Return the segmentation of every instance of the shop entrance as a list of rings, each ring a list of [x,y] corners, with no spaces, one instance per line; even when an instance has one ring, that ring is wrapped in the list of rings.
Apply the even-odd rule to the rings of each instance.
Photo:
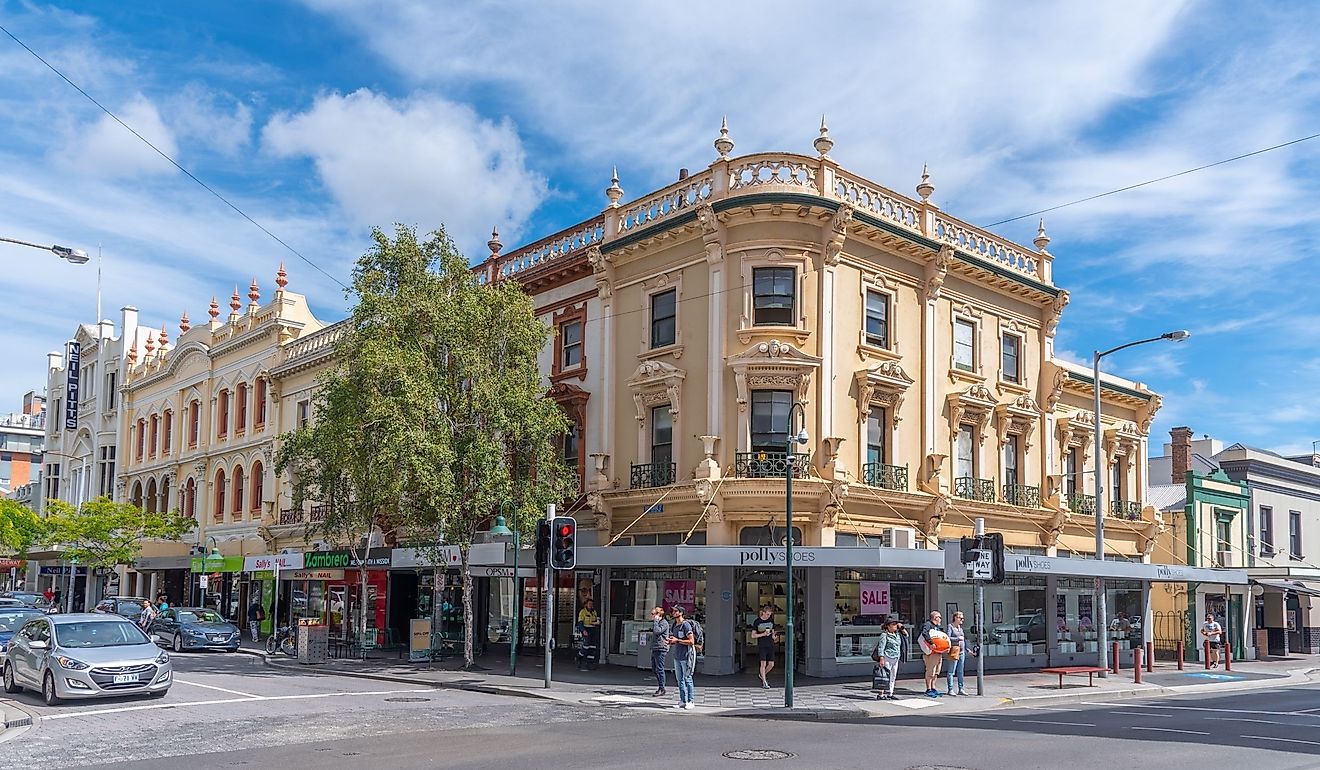
[[[1242,595],[1231,595],[1231,601],[1225,601],[1225,594],[1207,594],[1205,598],[1206,611],[1212,614],[1224,630],[1226,636],[1232,645],[1233,660],[1243,660],[1245,655],[1243,641],[1244,619]],[[1198,649],[1202,646],[1204,638],[1199,631],[1204,619],[1203,613],[1196,621],[1196,642]]]
[[[752,627],[758,618],[761,607],[772,607],[772,619],[776,628],[775,649],[777,663],[783,664],[786,645],[785,633],[789,600],[786,591],[786,576],[783,570],[737,570],[735,574],[738,602],[735,637],[739,671],[756,670],[759,661],[758,640],[752,638]],[[794,572],[794,621],[795,653],[799,665],[805,661],[807,622],[805,604],[806,570],[798,567]]]

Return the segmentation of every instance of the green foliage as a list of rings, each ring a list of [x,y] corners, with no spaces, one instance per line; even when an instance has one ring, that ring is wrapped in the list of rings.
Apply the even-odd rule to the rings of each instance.
[[[549,339],[549,329],[535,318],[531,301],[514,281],[481,286],[460,254],[442,230],[419,242],[413,229],[397,226],[393,237],[373,230],[374,247],[356,263],[352,292],[358,300],[336,349],[336,366],[319,378],[311,423],[285,436],[276,461],[277,474],[290,471],[295,509],[310,499],[326,506],[326,517],[317,530],[342,541],[361,537],[373,527],[400,531],[405,538],[458,544],[465,552],[504,498],[534,510],[568,496],[575,482],[555,450],[555,440],[569,427],[565,414],[545,396],[536,356]],[[530,534],[535,516],[520,516],[520,525]]]
[[[32,546],[41,540],[45,522],[27,507],[13,500],[0,498],[0,550],[20,556],[25,556]]]
[[[76,506],[61,500],[49,500],[41,540],[45,545],[62,547],[65,559],[76,559],[79,564],[94,567],[111,567],[115,565],[132,563],[140,554],[143,540],[180,540],[196,526],[195,520],[173,513],[148,513],[129,503],[115,503],[105,495]]]

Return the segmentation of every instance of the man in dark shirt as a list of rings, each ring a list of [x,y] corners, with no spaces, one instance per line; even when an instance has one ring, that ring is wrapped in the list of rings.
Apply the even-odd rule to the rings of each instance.
[[[764,689],[770,689],[767,679],[768,673],[774,668],[776,652],[774,637],[775,630],[773,618],[773,609],[769,606],[762,606],[758,617],[752,624],[752,638],[757,640],[760,680]]]
[[[665,668],[668,652],[671,627],[661,607],[655,607],[651,612],[652,627],[650,641],[651,645],[652,669],[656,679],[658,688],[653,697],[665,696],[666,692],[666,673]]]

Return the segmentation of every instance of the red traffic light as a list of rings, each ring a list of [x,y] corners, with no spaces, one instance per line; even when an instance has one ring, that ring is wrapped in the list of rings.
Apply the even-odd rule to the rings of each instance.
[[[559,533],[561,537],[566,536],[572,534],[572,527],[569,525],[561,525],[559,529]]]

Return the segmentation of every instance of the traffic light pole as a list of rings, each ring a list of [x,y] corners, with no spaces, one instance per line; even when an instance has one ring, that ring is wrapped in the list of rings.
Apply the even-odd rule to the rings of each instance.
[[[548,557],[543,578],[543,592],[547,597],[545,607],[544,682],[544,688],[551,688],[554,609],[556,598],[556,593],[552,580],[553,570]],[[547,527],[555,519],[556,508],[555,504],[548,504],[546,514]]]
[[[980,579],[974,579],[974,613],[977,635],[976,671],[977,695],[982,697],[985,693],[984,674],[985,641],[984,626],[984,582]],[[978,516],[975,520],[975,535],[979,542],[985,534],[984,519]]]

